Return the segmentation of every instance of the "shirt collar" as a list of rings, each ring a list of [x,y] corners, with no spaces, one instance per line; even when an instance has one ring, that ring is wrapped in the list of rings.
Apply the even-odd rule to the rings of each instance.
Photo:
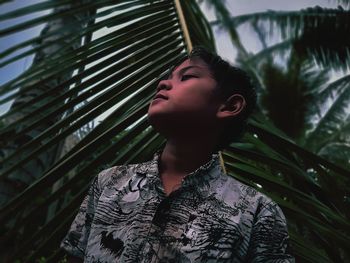
[[[144,163],[136,164],[136,168],[135,169],[136,173],[146,174],[149,177],[157,176],[159,172],[158,165],[159,152],[156,152],[153,157],[153,159],[149,161]]]
[[[209,181],[219,176],[223,172],[220,165],[219,154],[215,153],[216,154],[212,154],[212,158],[206,163],[201,166],[194,171],[185,176],[182,181],[183,182],[183,186],[188,185],[196,184],[205,181]],[[161,152],[162,151],[157,151],[154,155],[152,160],[146,163],[138,164],[136,168],[136,172],[139,173],[146,174],[147,177],[159,177],[159,173],[158,164]]]
[[[201,166],[194,171],[185,176],[182,181],[183,182],[183,186],[195,184],[199,184],[201,183],[210,181],[218,177],[222,172],[222,170],[220,164],[219,155],[217,154],[213,154],[211,160]]]

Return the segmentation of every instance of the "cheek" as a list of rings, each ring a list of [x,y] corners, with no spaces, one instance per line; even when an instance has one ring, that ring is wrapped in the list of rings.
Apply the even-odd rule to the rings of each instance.
[[[186,109],[196,111],[206,112],[207,111],[212,111],[214,107],[215,108],[217,103],[214,101],[214,97],[209,93],[205,93],[200,91],[192,91],[194,92],[187,96],[178,96],[174,102],[177,105],[173,105],[179,109]]]
[[[170,97],[174,99],[174,103],[189,106],[196,106],[198,107],[203,105],[208,104],[211,98],[207,91],[201,88],[188,88],[185,92],[179,91],[178,93],[174,91],[174,96]]]
[[[204,100],[198,99],[194,100],[190,100],[178,102],[180,103],[176,105],[175,104],[172,112],[177,113],[183,118],[186,119],[191,120],[195,120],[202,119],[203,117],[208,120],[216,116],[216,112],[215,108]]]

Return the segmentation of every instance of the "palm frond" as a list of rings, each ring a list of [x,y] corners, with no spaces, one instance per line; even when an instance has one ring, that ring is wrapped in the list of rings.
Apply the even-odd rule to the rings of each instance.
[[[349,109],[350,101],[350,91],[348,83],[346,83],[342,90],[332,105],[323,116],[318,123],[317,127],[310,133],[306,141],[306,145],[305,146],[314,151],[317,152],[322,148],[335,137],[341,132],[343,128],[347,123],[350,113],[350,107]]]
[[[187,51],[173,1],[162,0],[116,1],[109,0],[95,1],[48,1],[21,8],[0,16],[3,21],[40,11],[53,9],[57,11],[4,29],[0,32],[4,37],[39,24],[51,25],[54,21],[67,22],[62,28],[46,28],[41,35],[11,47],[0,54],[2,66],[9,65],[20,59],[33,54],[44,56],[42,60],[36,59],[30,69],[6,83],[0,91],[1,104],[15,99],[14,106],[2,116],[1,139],[0,192],[10,186],[13,190],[0,211],[1,234],[0,245],[10,252],[8,263],[17,260],[32,262],[44,257],[49,261],[56,262],[64,256],[58,248],[84,196],[93,177],[102,169],[111,166],[139,162],[149,159],[157,149],[163,145],[164,139],[149,126],[146,115],[149,102],[153,96],[158,80],[175,61]],[[339,262],[340,255],[347,259],[349,248],[349,217],[344,200],[348,171],[298,146],[284,133],[263,117],[256,115],[250,125],[244,142],[234,144],[225,151],[224,158],[229,174],[269,195],[283,207],[288,219],[295,255],[303,262]],[[193,44],[200,44],[214,50],[213,36],[208,23],[195,1],[181,1]],[[241,45],[235,27],[230,26],[231,36],[237,47]],[[227,19],[229,14],[223,5],[218,4],[221,14]],[[79,132],[92,123],[92,128],[83,136],[78,136]],[[340,145],[330,144],[321,151],[325,152]],[[280,49],[290,44],[286,42],[266,52]],[[75,138],[75,144],[69,144],[69,138]],[[80,19],[63,21],[70,16]],[[21,51],[35,43],[35,47]],[[344,90],[335,88],[343,96]],[[242,54],[249,58],[248,54],[242,49]],[[107,29],[103,36],[96,35]],[[50,162],[45,161],[50,154]]]
[[[336,1],[340,4],[342,4],[344,7],[349,8],[350,6],[350,1],[348,0],[340,0]]]
[[[294,44],[299,53],[310,53],[316,61],[325,67],[331,64],[333,68],[345,70],[350,67],[350,52],[349,48],[350,44],[350,38],[347,33],[350,28],[350,11],[340,7],[337,9],[323,8],[317,5],[316,7],[303,9],[299,11],[277,11],[269,10],[269,11],[231,17],[231,22],[232,26],[237,27],[245,23],[253,25],[259,24],[263,27],[268,29],[270,34],[274,34],[281,32],[283,39],[294,39]],[[227,27],[222,21],[218,20],[211,23],[213,25]]]
[[[236,27],[237,27],[245,23],[253,24],[266,22],[269,23],[271,32],[274,33],[275,26],[279,27],[283,35],[295,36],[299,33],[303,31],[305,27],[313,27],[315,28],[321,23],[328,18],[334,18],[339,24],[340,20],[339,16],[341,17],[345,16],[346,18],[350,12],[341,8],[336,9],[328,8],[323,8],[319,6],[315,7],[311,7],[295,11],[277,11],[271,10],[249,14],[247,14],[231,17],[230,22]],[[222,25],[222,20],[217,20],[209,23],[214,26]]]
[[[21,184],[1,209],[2,232],[7,232],[3,240],[5,244],[10,240],[16,244],[11,250],[10,258],[32,261],[42,256],[57,255],[58,245],[85,193],[91,179],[102,167],[147,160],[163,142],[162,138],[150,128],[145,117],[149,102],[154,95],[158,78],[186,51],[173,1],[123,1],[116,4],[112,1],[84,2],[75,2],[73,8],[67,8],[73,1],[52,1],[25,7],[3,15],[0,19],[5,20],[44,10],[55,8],[54,12],[7,28],[1,31],[1,35],[9,35],[42,23],[49,25],[57,19],[62,22],[67,16],[81,14],[80,20],[67,20],[64,28],[46,28],[41,35],[10,48],[1,53],[3,67],[29,55],[52,50],[57,50],[40,63],[34,62],[30,69],[7,83],[1,88],[2,104],[15,98],[15,103],[2,118],[7,124],[0,133],[9,139],[1,142],[6,145],[17,142],[4,153],[1,164],[1,184],[12,186],[13,178],[21,178],[23,172],[30,171],[31,167],[41,167],[35,171],[35,179]],[[211,32],[206,20],[195,2],[187,0],[184,4],[188,20],[193,25],[190,29],[194,42],[203,43],[209,48],[214,49]],[[64,156],[59,152],[53,153],[57,157],[50,163],[41,161],[40,156],[46,156],[56,145],[64,143],[71,136],[76,136],[77,132],[90,123],[100,121],[100,123],[76,144],[68,146],[68,151]],[[110,32],[106,35],[87,41],[83,45],[72,48],[72,44],[107,28]],[[35,43],[35,47],[13,56],[14,52]],[[58,79],[64,75],[69,76],[53,83],[52,79]],[[23,238],[22,246],[17,243],[17,238]],[[54,119],[57,120],[49,126],[45,125]],[[47,86],[47,89],[37,92],[43,86]],[[105,7],[94,14],[93,10]],[[22,212],[18,213],[19,206],[23,208]],[[53,226],[57,231],[50,233]],[[49,196],[45,200],[40,196]],[[19,97],[26,98],[19,102]],[[90,15],[85,16],[87,10]],[[23,224],[24,220],[30,224]]]
[[[282,206],[289,223],[289,229],[292,236],[293,247],[299,247],[295,253],[297,260],[304,262],[336,262],[340,258],[339,254],[345,253],[345,259],[349,256],[346,252],[348,248],[338,243],[348,242],[350,236],[343,234],[336,242],[332,233],[348,232],[350,228],[348,220],[347,204],[343,202],[347,191],[345,185],[349,183],[348,171],[331,163],[283,138],[270,132],[265,123],[259,118],[251,123],[250,129],[252,133],[245,136],[245,144],[253,146],[249,147],[244,145],[234,144],[224,152],[225,163],[229,174],[265,193]],[[309,250],[299,248],[301,241],[309,245]],[[331,170],[333,178],[331,182],[327,175]],[[314,252],[312,261],[310,257],[310,251]],[[337,193],[333,192],[336,187]],[[304,231],[309,232],[306,236]]]

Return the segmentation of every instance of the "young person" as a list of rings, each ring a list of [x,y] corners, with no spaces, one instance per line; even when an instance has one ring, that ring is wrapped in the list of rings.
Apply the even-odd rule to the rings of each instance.
[[[155,155],[153,160],[141,164],[113,167],[103,171],[95,179],[70,229],[61,246],[71,257],[71,263],[80,258],[87,262],[261,262],[294,262],[293,257],[287,252],[288,236],[285,218],[279,207],[270,199],[254,189],[239,182],[222,171],[217,152],[224,147],[232,140],[237,140],[244,132],[246,121],[256,102],[256,95],[252,84],[246,73],[223,60],[218,56],[200,48],[194,48],[190,55],[184,58],[170,70],[169,76],[159,82],[156,95],[150,104],[148,115],[151,125],[167,139],[164,149]]]

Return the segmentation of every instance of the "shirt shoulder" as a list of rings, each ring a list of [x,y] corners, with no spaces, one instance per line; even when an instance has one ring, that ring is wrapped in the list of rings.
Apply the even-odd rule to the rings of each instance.
[[[98,175],[98,184],[100,189],[103,189],[107,187],[112,187],[118,189],[122,187],[133,177],[140,173],[154,173],[154,165],[153,161],[147,161],[147,162],[132,164],[115,166],[102,170]]]
[[[244,196],[250,199],[254,199],[271,200],[271,199],[262,193],[258,191],[254,188],[243,183],[237,179],[230,175],[224,174],[226,173],[221,173],[216,187],[220,189],[219,193],[224,196],[226,196],[233,192],[235,195]]]
[[[215,186],[218,198],[224,201],[227,205],[231,206],[240,207],[241,211],[245,210],[256,215],[267,210],[273,210],[278,213],[281,213],[280,209],[276,203],[272,199],[266,195],[260,192],[256,189],[243,183],[239,181],[235,178],[229,175],[225,174],[221,174],[220,178],[217,182],[217,185]]]

